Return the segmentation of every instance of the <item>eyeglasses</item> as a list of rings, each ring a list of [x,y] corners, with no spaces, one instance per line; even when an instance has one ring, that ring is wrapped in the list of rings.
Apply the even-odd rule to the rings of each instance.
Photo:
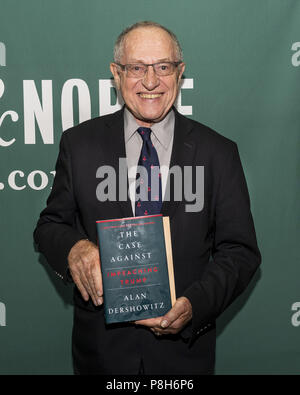
[[[140,78],[144,77],[147,71],[149,66],[152,66],[156,75],[161,76],[166,76],[170,75],[174,73],[177,66],[183,62],[180,61],[178,62],[163,62],[152,64],[145,64],[141,63],[129,64],[121,65],[123,64],[116,63],[121,69],[126,71],[128,77],[131,77]]]

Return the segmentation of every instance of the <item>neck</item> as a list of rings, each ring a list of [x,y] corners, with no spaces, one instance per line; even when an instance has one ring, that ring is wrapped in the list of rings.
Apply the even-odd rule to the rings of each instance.
[[[153,122],[151,123],[147,121],[143,121],[136,118],[135,118],[137,123],[139,124],[137,125],[144,127],[151,128],[151,127],[153,124]]]

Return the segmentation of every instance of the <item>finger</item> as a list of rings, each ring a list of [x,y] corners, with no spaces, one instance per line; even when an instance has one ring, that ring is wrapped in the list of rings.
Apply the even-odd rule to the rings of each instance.
[[[92,293],[92,297],[95,305],[101,305],[103,302],[103,295],[100,296],[99,297],[94,285],[93,277],[92,277],[90,278],[89,279],[89,285]]]
[[[159,318],[152,318],[148,319],[140,320],[133,322],[137,325],[141,325],[149,327],[160,327],[161,317],[157,317]]]
[[[80,281],[81,287],[84,287],[86,296],[86,292],[92,299],[94,304],[97,305],[102,303],[103,299],[98,298],[97,293],[94,288],[94,282],[92,278],[91,271],[91,267],[93,267],[93,263],[99,261],[99,253],[97,248],[93,244],[89,242],[84,240],[85,241],[78,242],[72,249],[68,257],[69,265],[72,276],[74,271]],[[88,300],[88,298],[85,297],[85,300]]]
[[[97,301],[97,297],[96,299],[95,296],[90,285],[90,282],[88,278],[84,272],[81,272],[80,277],[81,281],[85,288],[88,293],[92,299],[94,304],[97,305],[98,305]]]
[[[159,328],[150,328],[151,331],[156,335],[161,335],[165,334],[164,330],[163,330]]]
[[[73,277],[74,282],[79,290],[84,300],[87,301],[89,300],[89,295],[87,291],[81,281],[78,275]]]
[[[175,333],[179,332],[187,323],[189,320],[186,315],[181,315],[177,320],[173,321],[171,325],[170,325],[165,329],[169,330],[168,329],[174,332]]]
[[[183,300],[179,299],[178,299],[172,308],[166,315],[161,318],[160,325],[162,328],[166,328],[170,326],[175,321],[183,314],[185,313],[185,308],[186,306]]]
[[[97,298],[102,298],[103,296],[103,291],[102,276],[100,266],[100,261],[98,265],[97,263],[92,271],[92,285],[93,291]]]
[[[101,275],[100,262],[98,250],[96,251],[94,250],[89,259],[92,261],[85,262],[87,263],[82,265],[85,270],[85,276],[87,280],[92,293],[93,300],[95,305],[102,305],[103,301],[102,276]]]
[[[94,288],[94,284],[93,277],[90,275],[85,275],[86,281],[89,291],[90,294],[92,298],[95,305],[99,305],[98,304],[98,298],[100,302],[100,299],[97,295]]]
[[[156,337],[162,336],[162,333],[161,333],[157,331],[153,331]]]

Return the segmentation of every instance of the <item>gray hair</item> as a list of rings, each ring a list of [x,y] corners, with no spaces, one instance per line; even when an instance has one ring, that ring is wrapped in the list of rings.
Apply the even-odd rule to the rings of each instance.
[[[171,31],[165,27],[155,22],[149,21],[142,21],[134,24],[124,29],[118,37],[115,44],[114,49],[114,62],[120,63],[123,54],[124,44],[125,39],[127,34],[133,30],[138,28],[153,27],[159,28],[163,30],[169,34],[174,44],[176,58],[178,58],[174,61],[183,61],[183,53],[179,42],[175,34]]]

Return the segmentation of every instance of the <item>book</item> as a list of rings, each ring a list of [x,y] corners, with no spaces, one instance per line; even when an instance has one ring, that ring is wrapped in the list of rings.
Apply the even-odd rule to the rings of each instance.
[[[132,321],[162,316],[170,310],[176,299],[173,265],[169,217],[163,217],[162,214],[155,215],[96,221],[103,284],[105,320],[107,324]]]

